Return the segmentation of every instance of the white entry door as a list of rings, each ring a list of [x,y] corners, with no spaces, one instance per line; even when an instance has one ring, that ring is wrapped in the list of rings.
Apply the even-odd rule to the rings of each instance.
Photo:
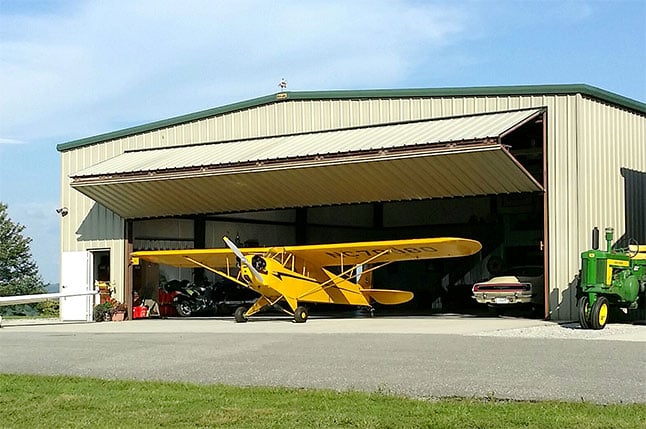
[[[89,252],[85,251],[79,251],[77,252],[63,252],[61,264],[61,282],[60,293],[81,293],[90,291],[89,272]],[[92,321],[92,304],[93,296],[80,296],[76,297],[60,298],[60,314],[61,320],[68,321]]]

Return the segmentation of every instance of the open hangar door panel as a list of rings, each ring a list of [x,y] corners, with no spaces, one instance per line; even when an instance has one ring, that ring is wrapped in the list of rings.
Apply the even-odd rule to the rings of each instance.
[[[387,201],[403,201],[542,191],[542,171],[532,172],[515,155],[542,149],[542,135],[532,137],[535,129],[542,130],[544,109],[523,110],[372,126],[368,127],[187,146],[128,151],[72,175],[71,186],[126,219],[185,216],[198,214],[227,213]]]

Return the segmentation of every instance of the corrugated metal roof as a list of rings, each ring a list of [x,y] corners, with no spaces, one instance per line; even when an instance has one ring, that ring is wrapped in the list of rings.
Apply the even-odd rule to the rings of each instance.
[[[540,113],[540,109],[525,110],[403,123],[368,127],[227,142],[127,152],[76,173],[73,177],[79,179],[89,177],[164,171],[239,164],[260,163],[298,158],[323,158],[334,155],[391,150],[413,149],[417,147],[441,143],[454,143],[493,140]]]
[[[154,122],[68,142],[57,145],[57,150],[63,151],[164,128],[241,110],[289,100],[359,99],[373,98],[430,97],[460,97],[528,95],[580,94],[638,112],[642,114],[646,113],[646,104],[590,85],[582,84],[558,84],[554,85],[528,85],[506,86],[470,87],[361,90],[314,91],[287,91],[261,97]]]
[[[381,201],[391,201],[541,191],[542,187],[498,141],[502,135],[542,113],[540,109],[528,110],[317,133],[214,144],[129,152],[82,171],[75,176],[71,186],[125,218],[134,218],[245,211]]]

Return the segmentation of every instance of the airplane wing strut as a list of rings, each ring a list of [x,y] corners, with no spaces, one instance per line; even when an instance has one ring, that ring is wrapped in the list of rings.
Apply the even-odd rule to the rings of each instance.
[[[246,288],[249,288],[249,285],[228,274],[204,264],[192,258],[184,256],[186,260],[198,266],[208,270],[222,277],[232,281]]]
[[[355,270],[358,265],[363,265],[368,264],[372,261],[379,258],[384,255],[391,252],[391,249],[386,249],[371,257],[364,261],[360,264],[354,265],[350,268],[337,275],[333,275],[330,271],[324,270],[324,271],[330,278],[326,281],[316,286],[310,290],[300,295],[299,300],[310,294],[317,291],[321,288],[326,289],[326,288],[338,286],[338,280],[346,280],[342,277],[351,273]],[[373,268],[372,270],[379,268],[391,262],[387,262],[385,263]],[[343,255],[340,256],[343,258]],[[369,272],[370,270],[365,271]]]

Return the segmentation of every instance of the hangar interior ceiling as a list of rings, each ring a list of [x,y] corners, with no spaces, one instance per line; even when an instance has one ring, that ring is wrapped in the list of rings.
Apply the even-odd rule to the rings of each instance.
[[[285,165],[264,171],[259,181],[246,180],[255,173],[238,171],[230,165],[221,166],[221,175],[194,171],[155,171],[155,181],[144,180],[150,173],[141,163],[151,162],[150,154],[125,158],[132,171],[107,174],[116,163],[100,166],[75,177],[73,187],[107,204],[122,191],[126,202],[116,208],[132,214],[134,250],[223,247],[222,235],[248,246],[261,246],[447,236],[470,238],[483,242],[483,251],[472,257],[394,264],[374,274],[378,287],[412,290],[417,298],[403,307],[405,311],[415,312],[471,310],[477,305],[471,298],[470,287],[475,282],[489,277],[509,267],[523,265],[543,265],[544,210],[543,187],[544,132],[542,111],[535,110],[514,118],[492,137],[464,142],[441,142],[417,147],[406,153],[355,153],[357,159],[309,167],[304,164],[325,160],[290,159],[293,169]],[[195,281],[196,271],[169,267],[143,266],[135,279],[135,288],[175,279]],[[161,203],[147,200],[147,194],[176,201],[167,203],[172,215],[152,213]],[[251,208],[237,209],[240,200],[257,204]],[[164,188],[164,181],[173,181],[172,188]],[[208,282],[220,281],[207,273]],[[222,210],[222,200],[230,205]],[[261,168],[256,164],[244,168]]]

